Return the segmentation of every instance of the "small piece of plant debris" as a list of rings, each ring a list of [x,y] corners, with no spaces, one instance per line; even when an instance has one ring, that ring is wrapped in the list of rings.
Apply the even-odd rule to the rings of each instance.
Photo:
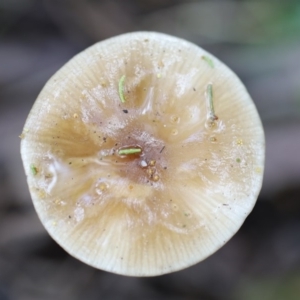
[[[119,96],[122,103],[125,103],[124,90],[124,84],[126,76],[124,74],[119,81],[119,86],[118,84],[119,90]]]
[[[141,152],[141,149],[139,148],[130,148],[126,149],[122,149],[118,151],[118,154],[121,155],[127,155],[139,153]]]
[[[212,83],[209,83],[207,86],[206,93],[206,97],[207,99],[209,112],[208,115],[209,120],[213,122],[214,121],[218,120],[218,118],[215,113],[213,99],[213,88]]]
[[[32,175],[36,175],[38,171],[36,167],[35,167],[33,163],[32,165],[31,163],[30,168]]]
[[[201,57],[211,68],[214,68],[214,64],[211,58],[208,57],[204,55]]]

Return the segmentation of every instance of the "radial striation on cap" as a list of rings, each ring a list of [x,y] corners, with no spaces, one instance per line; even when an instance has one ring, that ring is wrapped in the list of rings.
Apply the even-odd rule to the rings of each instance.
[[[194,44],[172,36],[150,32],[136,32],[115,37],[98,43],[74,57],[49,80],[38,97],[27,119],[21,138],[21,153],[29,188],[34,205],[41,221],[49,233],[65,250],[78,259],[97,268],[119,274],[134,276],[155,276],[179,270],[200,262],[221,247],[236,233],[255,204],[262,183],[265,149],[264,133],[257,110],[244,86],[234,73],[215,57]]]

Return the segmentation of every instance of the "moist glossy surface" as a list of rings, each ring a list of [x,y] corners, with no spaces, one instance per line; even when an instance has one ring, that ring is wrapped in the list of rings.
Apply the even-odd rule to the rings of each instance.
[[[151,276],[179,270],[202,260],[222,246],[238,229],[254,205],[261,186],[264,163],[264,136],[258,114],[247,92],[237,77],[224,65],[211,55],[195,45],[173,37],[154,33],[135,33],[121,36],[99,43],[81,53],[69,62],[51,78],[39,96],[27,120],[22,134],[21,153],[32,199],[41,220],[52,237],[71,254],[81,260],[98,268],[126,275]],[[210,112],[206,93],[208,83],[213,85],[213,103],[218,120],[210,122],[209,116]],[[142,152],[128,155],[119,155],[119,150],[138,147]],[[125,79],[120,92],[120,80],[125,74]]]

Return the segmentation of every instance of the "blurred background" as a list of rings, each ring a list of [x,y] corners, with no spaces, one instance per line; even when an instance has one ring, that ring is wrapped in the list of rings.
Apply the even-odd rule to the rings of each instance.
[[[300,300],[300,1],[284,0],[219,0],[114,0],[0,0],[0,300],[97,299],[159,299],[242,300]],[[217,56],[238,74],[247,87],[262,118],[266,136],[266,167],[263,187],[256,206],[238,233],[219,251],[200,264],[179,272],[154,278],[133,278],[116,275],[94,269],[72,258],[52,240],[41,225],[33,208],[27,186],[19,152],[20,135],[27,116],[39,92],[51,75],[76,54],[94,43],[115,35],[136,30],[150,30],[172,34],[194,42]]]

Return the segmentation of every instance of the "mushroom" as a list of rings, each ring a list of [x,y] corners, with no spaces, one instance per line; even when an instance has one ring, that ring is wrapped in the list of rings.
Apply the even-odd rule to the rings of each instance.
[[[32,200],[41,221],[53,239],[74,257],[94,267],[115,273],[132,276],[153,276],[177,271],[202,261],[226,243],[238,230],[254,206],[262,184],[265,145],[263,128],[255,106],[242,83],[232,71],[215,57],[194,44],[172,36],[151,32],[136,32],[115,37],[98,43],[74,57],[49,80],[39,95],[26,121],[21,138],[21,154]]]

